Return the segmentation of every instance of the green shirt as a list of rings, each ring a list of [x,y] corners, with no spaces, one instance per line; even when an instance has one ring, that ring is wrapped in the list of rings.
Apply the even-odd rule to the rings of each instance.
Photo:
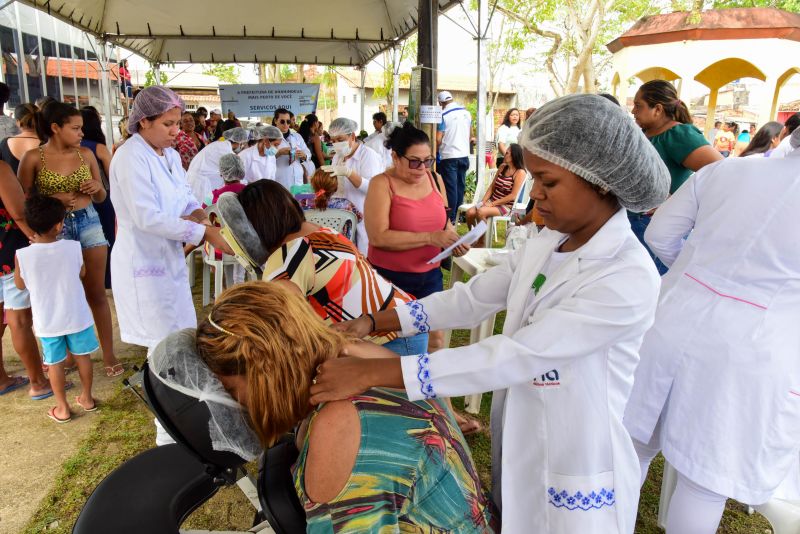
[[[709,144],[700,130],[692,124],[679,124],[662,133],[651,138],[651,142],[668,168],[671,178],[670,194],[674,193],[689,177],[694,171],[683,166],[683,161],[696,149]]]

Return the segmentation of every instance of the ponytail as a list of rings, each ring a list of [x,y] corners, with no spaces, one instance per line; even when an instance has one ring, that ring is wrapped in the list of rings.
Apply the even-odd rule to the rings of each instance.
[[[315,196],[314,203],[315,209],[322,210],[327,209],[330,199],[336,192],[338,188],[338,178],[320,169],[318,169],[311,178],[310,183],[315,192]]]
[[[639,94],[644,101],[651,107],[661,105],[665,113],[670,119],[683,124],[692,124],[692,118],[688,108],[684,102],[678,98],[678,94],[676,89],[670,82],[663,80],[652,80],[643,84],[639,89]]]
[[[81,112],[75,108],[67,104],[60,102],[49,102],[35,113],[35,117],[36,131],[39,138],[44,142],[48,141],[52,135],[52,125],[55,124],[62,128],[73,116],[81,116]]]

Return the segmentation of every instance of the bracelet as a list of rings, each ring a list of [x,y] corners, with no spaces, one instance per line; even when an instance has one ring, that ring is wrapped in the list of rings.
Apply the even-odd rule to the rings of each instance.
[[[375,332],[376,330],[376,323],[374,318],[372,314],[370,313],[366,313],[368,314],[364,314],[364,316],[370,319],[371,323],[371,331],[369,332]]]

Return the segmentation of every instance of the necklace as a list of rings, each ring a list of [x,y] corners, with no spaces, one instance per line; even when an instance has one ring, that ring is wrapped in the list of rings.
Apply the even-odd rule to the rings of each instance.
[[[39,138],[35,136],[23,136],[19,135],[21,136],[14,136],[11,138],[18,139],[34,139],[38,140]]]

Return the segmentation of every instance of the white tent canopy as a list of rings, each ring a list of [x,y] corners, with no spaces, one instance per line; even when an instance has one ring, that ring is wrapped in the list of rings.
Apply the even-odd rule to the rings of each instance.
[[[212,0],[20,0],[81,29],[139,54],[153,63],[288,63],[363,66],[384,51],[417,30],[418,0],[340,0],[336,2],[313,0],[290,0],[282,2],[259,0],[238,0],[226,4]],[[441,12],[457,4],[459,0],[437,0]]]

